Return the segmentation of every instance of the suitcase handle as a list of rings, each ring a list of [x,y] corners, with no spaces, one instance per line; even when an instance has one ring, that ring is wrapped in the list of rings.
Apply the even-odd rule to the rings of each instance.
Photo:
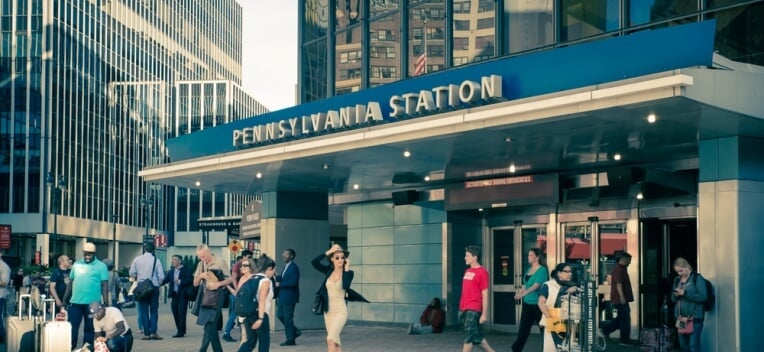
[[[20,294],[19,296],[18,309],[18,316],[19,320],[22,320],[23,302],[24,298],[26,298],[28,303],[28,309],[27,311],[29,320],[32,320],[32,303],[31,294]]]
[[[51,305],[52,312],[51,313],[51,321],[55,320],[55,299],[51,298],[46,298],[46,296],[41,294],[41,298],[43,306],[42,313],[43,311],[42,321],[46,321],[47,311],[47,303],[49,302],[53,303]]]

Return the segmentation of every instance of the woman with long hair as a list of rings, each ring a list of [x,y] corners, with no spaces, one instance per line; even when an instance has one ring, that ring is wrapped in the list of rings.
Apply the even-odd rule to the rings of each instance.
[[[539,297],[538,290],[543,283],[547,281],[549,276],[543,252],[540,248],[532,248],[528,251],[527,260],[530,265],[522,280],[523,286],[515,295],[516,300],[522,299],[522,308],[519,329],[517,337],[515,341],[512,345],[512,351],[516,352],[522,351],[526,343],[533,324],[540,322],[542,314],[538,304]]]
[[[257,273],[246,278],[244,283],[240,283],[240,287],[250,281],[249,285],[257,282],[258,287],[256,293],[258,307],[255,315],[248,316],[239,321],[243,329],[242,339],[246,338],[239,347],[238,352],[252,352],[257,344],[258,352],[265,352],[269,351],[270,343],[270,321],[268,312],[270,312],[274,293],[271,279],[274,275],[276,265],[274,260],[263,253],[257,260]],[[248,257],[241,265],[242,272],[251,273],[254,266],[254,260]],[[256,276],[261,276],[258,281],[253,280]],[[245,264],[249,264],[248,268]],[[241,280],[245,280],[244,276]]]
[[[348,257],[350,253],[336,243],[332,247],[312,260],[311,263],[315,269],[325,274],[326,278],[323,285],[319,288],[321,293],[328,304],[324,305],[324,321],[327,332],[327,348],[329,352],[342,352],[340,335],[348,317],[346,298],[346,294],[350,287],[355,273],[349,269],[350,264]],[[331,263],[328,265],[322,263],[323,259],[328,259]]]
[[[707,293],[706,280],[699,274],[693,271],[693,267],[685,258],[677,257],[672,265],[678,275],[674,281],[671,300],[676,303],[674,307],[675,316],[679,319],[681,318],[683,324],[687,324],[688,319],[692,320],[693,328],[691,333],[687,334],[678,333],[678,338],[680,347],[683,352],[693,352],[701,350],[701,342],[700,340],[703,327],[704,315],[703,303],[707,300]]]
[[[548,327],[554,322],[552,318],[560,318],[553,316],[552,309],[561,307],[561,297],[567,294],[572,294],[577,292],[578,288],[575,283],[571,281],[572,277],[572,269],[570,265],[566,263],[561,263],[556,266],[551,275],[552,278],[543,284],[539,290],[538,305],[542,314],[540,325],[544,327],[543,352],[557,352],[556,346],[562,342],[562,338],[556,334],[552,334]]]

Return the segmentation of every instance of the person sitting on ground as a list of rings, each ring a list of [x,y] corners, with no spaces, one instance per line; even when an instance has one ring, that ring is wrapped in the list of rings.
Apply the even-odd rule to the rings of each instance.
[[[421,315],[418,323],[411,324],[408,330],[408,334],[418,334],[441,333],[443,332],[445,317],[444,311],[441,306],[441,302],[439,298],[435,296],[425,309]]]
[[[106,307],[99,302],[95,301],[90,304],[90,312],[93,316],[93,325],[95,336],[95,341],[105,342],[110,352],[128,352],[132,351],[133,339],[132,333],[121,311],[115,307]]]

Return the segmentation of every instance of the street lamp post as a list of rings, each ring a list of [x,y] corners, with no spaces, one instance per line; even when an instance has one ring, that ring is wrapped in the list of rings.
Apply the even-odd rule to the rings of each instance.
[[[59,175],[56,182],[54,183],[55,179],[52,173],[48,171],[46,178],[46,183],[49,189],[51,202],[50,205],[50,209],[54,215],[54,229],[52,239],[53,245],[51,254],[56,255],[57,233],[57,216],[60,211],[61,198],[61,194],[66,184],[65,179],[63,175]]]
[[[141,205],[144,210],[144,219],[146,228],[145,233],[143,239],[143,244],[144,246],[151,241],[151,237],[149,234],[149,230],[150,220],[149,222],[150,209],[153,205],[154,200],[152,195],[147,198],[143,195],[141,198]]]
[[[117,220],[119,219],[119,215],[117,214],[112,214],[113,230],[112,238],[113,244],[112,242],[113,247],[112,254],[112,259],[114,262],[116,268],[120,268],[117,265],[116,248],[117,244],[116,239],[116,232]]]

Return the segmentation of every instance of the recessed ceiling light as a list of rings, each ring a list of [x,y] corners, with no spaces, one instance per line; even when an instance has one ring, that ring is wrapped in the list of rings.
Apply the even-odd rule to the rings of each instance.
[[[196,185],[197,187],[201,185],[201,183],[198,179],[195,183],[195,187]]]
[[[647,120],[649,123],[653,123],[656,122],[657,118],[655,114],[652,113],[647,116]]]
[[[256,174],[256,178],[260,179],[261,177],[262,179],[262,174],[261,172],[257,172]]]
[[[511,173],[515,173],[516,172],[516,168],[514,164],[511,164],[509,168],[509,172]]]
[[[358,184],[354,184],[353,187],[354,190],[358,190],[360,186]]]
[[[329,167],[330,166],[326,163],[325,162],[322,166],[324,170],[327,170]]]
[[[639,192],[636,196],[637,199],[640,200],[644,199],[644,196],[642,192]]]
[[[510,143],[514,141],[512,137],[505,137],[504,141],[508,143]]]
[[[620,153],[615,153],[613,157],[613,159],[617,161],[621,160],[622,157]]]
[[[428,175],[424,177],[424,180],[427,182],[429,182],[431,179],[429,175]]]
[[[411,154],[410,151],[406,150],[405,152],[404,150],[403,156],[407,158],[410,157]]]

